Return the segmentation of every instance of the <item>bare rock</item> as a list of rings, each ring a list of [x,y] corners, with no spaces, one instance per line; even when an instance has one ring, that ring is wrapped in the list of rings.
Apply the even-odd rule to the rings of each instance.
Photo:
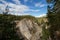
[[[23,38],[24,38],[24,40],[40,40],[41,32],[42,31],[42,28],[37,23],[29,19],[27,19],[26,18],[18,22],[18,24],[16,25],[16,28],[19,28],[17,29],[17,32],[20,38],[21,36],[22,35]],[[20,34],[22,34],[20,35]]]

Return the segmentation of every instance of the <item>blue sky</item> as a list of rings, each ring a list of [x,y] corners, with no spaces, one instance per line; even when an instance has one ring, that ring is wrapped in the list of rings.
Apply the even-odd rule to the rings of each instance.
[[[9,10],[9,14],[18,15],[31,15],[36,17],[40,17],[46,15],[47,11],[47,5],[46,0],[0,0],[0,14],[3,10],[4,12],[7,5],[8,5]]]

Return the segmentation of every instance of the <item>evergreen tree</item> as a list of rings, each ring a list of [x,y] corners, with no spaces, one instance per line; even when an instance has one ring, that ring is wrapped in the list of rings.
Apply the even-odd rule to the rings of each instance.
[[[16,30],[15,26],[17,25],[14,23],[10,23],[16,19],[16,17],[8,14],[9,11],[6,6],[5,12],[2,14],[0,14],[0,40],[20,40],[20,39],[16,33],[15,29]]]
[[[50,25],[51,25],[50,29],[49,30],[50,30],[50,36],[51,36],[52,40],[56,40],[56,38],[55,38],[55,34],[54,34],[56,31],[60,31],[60,21],[59,21],[60,20],[60,16],[59,15],[60,15],[60,12],[59,12],[60,11],[60,5],[59,4],[60,4],[60,0],[50,0],[48,3],[49,4],[53,2],[53,8],[51,9],[50,5],[48,5],[48,13],[47,13],[48,20]],[[52,10],[52,11],[51,11]]]

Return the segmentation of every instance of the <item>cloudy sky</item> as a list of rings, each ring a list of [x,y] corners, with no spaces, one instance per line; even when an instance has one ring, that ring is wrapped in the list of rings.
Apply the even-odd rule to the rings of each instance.
[[[47,11],[47,5],[46,0],[0,0],[0,12],[1,14],[3,10],[4,11],[7,5],[9,6],[6,8],[9,8],[9,13],[15,15],[31,15],[36,17],[40,17],[46,15]]]

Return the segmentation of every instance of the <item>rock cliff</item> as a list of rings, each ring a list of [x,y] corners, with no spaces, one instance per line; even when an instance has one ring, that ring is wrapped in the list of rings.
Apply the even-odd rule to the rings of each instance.
[[[24,38],[23,40],[40,40],[42,29],[34,20],[32,20],[24,18],[25,19],[19,20],[21,21],[16,21],[16,25],[17,31],[16,29],[17,33],[21,39]]]

